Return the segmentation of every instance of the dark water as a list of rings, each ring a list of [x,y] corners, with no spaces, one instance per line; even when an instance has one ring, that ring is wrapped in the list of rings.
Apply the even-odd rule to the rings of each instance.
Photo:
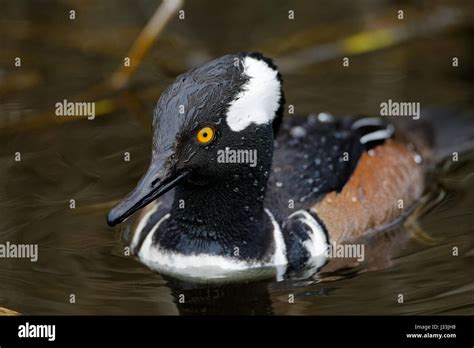
[[[276,58],[283,68],[287,102],[295,106],[296,114],[329,111],[339,114],[378,114],[380,102],[388,99],[420,102],[423,106],[463,104],[471,100],[474,91],[472,49],[472,3],[457,1],[398,2],[384,1],[289,2],[281,1],[242,1],[238,6],[214,1],[190,1],[185,5],[186,19],[172,21],[133,78],[130,89],[114,92],[97,89],[91,92],[100,114],[93,121],[82,118],[61,122],[54,114],[54,104],[80,95],[108,77],[121,62],[133,40],[156,7],[155,1],[105,1],[100,3],[11,1],[0,4],[0,242],[39,244],[39,261],[0,259],[0,306],[28,314],[183,314],[206,313],[281,314],[474,314],[474,152],[462,155],[458,163],[446,162],[431,173],[426,202],[420,205],[410,218],[418,223],[381,232],[371,240],[372,248],[365,263],[351,268],[328,267],[326,273],[307,280],[267,281],[207,286],[181,282],[152,272],[136,260],[123,254],[125,244],[119,230],[106,227],[105,216],[109,208],[134,186],[148,164],[151,143],[149,127],[152,108],[160,93],[178,73],[218,55],[244,50],[259,50]],[[359,32],[408,25],[414,26],[408,37],[396,44],[357,55],[332,50],[327,58],[313,57],[297,68],[291,64],[291,58],[309,49],[340,40]],[[435,12],[455,14],[448,26],[438,16],[434,25],[426,27]],[[341,59],[350,55],[350,68],[342,68]],[[404,8],[405,20],[396,20],[396,10]],[[69,9],[76,9],[76,19],[72,22],[68,17]],[[288,10],[295,10],[295,20],[288,22]],[[14,57],[21,57],[22,67],[14,67]],[[459,67],[452,68],[453,56],[459,57]],[[21,162],[14,162],[15,152],[21,152]],[[123,161],[124,152],[130,152],[131,161]],[[76,200],[76,209],[69,209],[70,199]],[[398,294],[404,294],[404,304],[397,303]],[[453,247],[459,248],[459,256],[453,256]],[[288,303],[289,295],[294,295],[295,303]],[[75,294],[75,304],[70,303],[70,295]],[[179,303],[180,295],[184,295],[185,303]]]

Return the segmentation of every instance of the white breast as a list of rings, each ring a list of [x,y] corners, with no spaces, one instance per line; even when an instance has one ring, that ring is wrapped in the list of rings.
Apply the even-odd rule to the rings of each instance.
[[[270,267],[272,272],[280,281],[286,271],[287,260],[286,255],[286,249],[281,230],[270,211],[265,210],[271,219],[274,227],[274,236],[275,250],[269,262],[251,261],[242,261],[234,258],[207,254],[203,253],[197,254],[184,254],[172,252],[165,250],[155,243],[153,243],[153,236],[163,221],[169,218],[170,214],[165,215],[153,228],[146,237],[139,251],[138,256],[142,262],[152,269],[164,274],[188,278],[199,278],[212,279],[231,278],[235,275],[244,271],[262,269],[268,274]]]

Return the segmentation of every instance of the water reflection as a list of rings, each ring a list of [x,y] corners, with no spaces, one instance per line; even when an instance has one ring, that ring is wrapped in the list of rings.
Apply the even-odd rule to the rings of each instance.
[[[167,277],[165,277],[178,310],[181,315],[242,315],[264,315],[273,314],[272,303],[269,292],[267,281],[260,281],[244,283],[237,283],[208,285],[198,284]]]

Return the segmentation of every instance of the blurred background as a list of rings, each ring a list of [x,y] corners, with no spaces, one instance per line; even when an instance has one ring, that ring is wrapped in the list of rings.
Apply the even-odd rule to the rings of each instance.
[[[420,102],[422,107],[472,104],[474,67],[472,54],[474,1],[379,1],[298,1],[242,0],[234,3],[215,0],[182,1],[162,6],[159,0],[84,1],[74,0],[46,1],[1,1],[0,6],[0,207],[0,243],[38,243],[39,261],[0,259],[0,306],[26,314],[375,314],[473,314],[474,220],[474,152],[463,155],[460,163],[442,165],[430,177],[429,202],[418,213],[419,226],[415,233],[404,228],[388,231],[376,242],[383,246],[395,240],[396,247],[377,250],[367,263],[304,281],[290,280],[278,283],[267,281],[217,286],[187,284],[155,274],[133,258],[124,255],[125,244],[118,229],[109,228],[104,220],[108,210],[134,186],[148,165],[151,145],[150,130],[152,110],[162,91],[182,72],[219,56],[240,51],[259,51],[274,58],[283,75],[287,104],[293,105],[297,115],[326,111],[339,115],[378,115],[381,101],[392,100]],[[64,100],[96,102],[96,119],[81,117],[56,117],[54,105]],[[132,57],[132,69],[123,69],[124,57]],[[189,300],[179,305],[175,297],[183,292]],[[397,304],[397,294],[405,294],[405,304]],[[452,246],[459,246],[459,256],[452,257]],[[295,294],[295,304],[288,304],[288,294]],[[343,57],[349,57],[349,67],[343,67]],[[130,153],[130,161],[124,161],[124,152]],[[70,199],[75,199],[75,209],[70,209]],[[70,303],[70,294],[75,294],[76,303]],[[21,161],[15,161],[15,153],[21,153]]]

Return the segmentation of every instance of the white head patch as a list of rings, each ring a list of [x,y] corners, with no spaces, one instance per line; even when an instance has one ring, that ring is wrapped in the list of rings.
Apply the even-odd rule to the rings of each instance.
[[[279,102],[281,95],[281,84],[277,76],[278,72],[270,67],[265,61],[250,57],[245,57],[242,61],[244,68],[244,73],[250,78],[243,87],[243,90],[238,94],[236,99],[230,105],[227,114],[226,120],[228,125],[232,131],[238,132],[244,129],[253,123],[258,125],[272,122],[279,107]]]

